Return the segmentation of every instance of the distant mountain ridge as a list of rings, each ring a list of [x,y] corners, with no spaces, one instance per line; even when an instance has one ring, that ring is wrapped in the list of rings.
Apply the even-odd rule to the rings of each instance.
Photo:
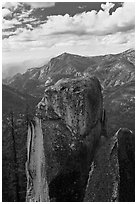
[[[132,80],[133,76],[129,76],[129,74],[134,72],[135,51],[131,49],[122,53],[114,55],[115,54],[105,55],[103,56],[87,57],[65,53],[62,54],[56,57],[51,59],[48,64],[38,68],[32,68],[28,69],[25,73],[21,74],[17,74],[10,78],[3,80],[3,83],[8,85],[21,91],[22,92],[26,92],[26,90],[29,94],[36,95],[41,95],[45,89],[45,85],[49,85],[53,84],[57,81],[62,78],[76,77],[81,76],[85,74],[93,74],[97,76],[101,82],[102,86],[110,86],[116,84],[122,83],[124,79],[126,81]],[[124,78],[121,75],[120,82],[116,82],[118,74],[124,74]],[[109,78],[112,78],[112,71],[115,77],[113,75],[113,81]],[[107,72],[111,71],[111,73]]]

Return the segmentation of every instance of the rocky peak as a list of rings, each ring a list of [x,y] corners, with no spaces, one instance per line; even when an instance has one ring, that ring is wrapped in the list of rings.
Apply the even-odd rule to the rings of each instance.
[[[59,58],[69,56],[72,54],[65,52],[60,55],[56,57]]]
[[[73,57],[77,56],[81,57],[82,56],[72,54],[70,53],[65,52],[63,53],[62,54],[57,56],[56,58],[61,59],[63,59],[69,57]]]

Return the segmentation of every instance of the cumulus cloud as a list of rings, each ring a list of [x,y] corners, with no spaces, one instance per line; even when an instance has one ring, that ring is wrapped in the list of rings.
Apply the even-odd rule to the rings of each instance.
[[[111,3],[101,4],[103,11],[101,10],[97,12],[93,10],[89,12],[85,12],[71,17],[67,14],[63,16],[61,15],[53,16],[49,16],[47,22],[42,24],[36,28],[33,29],[32,24],[31,26],[29,22],[25,27],[29,29],[21,29],[19,33],[17,31],[17,36],[10,36],[9,42],[10,41],[13,48],[15,47],[14,42],[17,46],[17,42],[24,47],[27,45],[31,47],[43,47],[41,46],[51,47],[55,44],[58,44],[59,40],[61,43],[61,45],[65,45],[64,39],[72,37],[70,40],[70,44],[74,44],[73,42],[83,38],[81,36],[89,36],[88,40],[92,36],[102,36],[102,42],[109,43],[109,42],[118,44],[119,43],[128,43],[133,36],[129,35],[129,31],[133,32],[135,20],[134,3],[124,3],[122,7],[117,8],[115,12],[113,12],[111,16],[108,11],[115,5]],[[9,27],[21,23],[16,20],[9,21],[5,20],[4,27]],[[131,36],[128,38],[127,36]],[[81,42],[82,44],[82,40],[80,40]],[[74,37],[77,36],[77,38]],[[31,19],[34,20],[36,19]],[[85,38],[84,41],[85,43]]]
[[[31,8],[41,8],[46,7],[44,8],[48,7],[52,7],[56,4],[53,2],[25,2],[25,4],[27,4],[31,6]]]
[[[78,35],[88,34],[89,35],[105,35],[118,32],[122,32],[134,29],[135,23],[135,14],[134,3],[131,3],[125,2],[122,7],[117,8],[115,12],[113,12],[111,16],[108,11],[115,5],[111,3],[103,4],[102,5],[103,11],[101,10],[97,12],[93,10],[89,12],[78,14],[72,17],[67,14],[63,16],[62,15],[54,16],[49,16],[48,19],[47,23],[42,25],[41,27],[44,32],[45,30],[45,34],[49,35],[56,34],[65,34],[72,33]]]
[[[50,16],[46,17],[49,19],[44,23],[42,23],[38,29],[38,31],[44,35],[50,35],[71,34],[80,36],[83,35],[94,35],[99,36],[108,35],[119,32],[126,32],[135,28],[135,14],[134,3],[125,2],[122,7],[117,8],[112,14],[112,15],[109,14],[109,10],[115,5],[112,3],[101,4],[101,8],[104,9],[98,12],[94,10],[88,12],[84,12],[80,14],[76,14],[76,15],[72,17],[67,14],[63,16],[64,15],[58,15]],[[18,16],[18,20],[24,22],[24,23],[28,23],[32,21],[36,21],[36,19],[30,19],[29,16],[32,10],[26,12],[22,12],[22,14]],[[48,3],[35,2],[31,2],[27,4],[33,4],[30,6],[40,7],[45,5],[45,7],[47,6],[51,6],[52,2]],[[36,31],[37,33],[37,29],[35,29]],[[12,6],[14,5],[9,5]]]

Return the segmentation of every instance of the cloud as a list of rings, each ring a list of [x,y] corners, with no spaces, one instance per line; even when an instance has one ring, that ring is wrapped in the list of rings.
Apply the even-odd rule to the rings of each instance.
[[[101,4],[101,8],[105,11],[109,12],[110,9],[114,7],[115,4],[107,2],[106,4]]]
[[[112,3],[101,4],[101,8],[104,9],[98,12],[94,10],[88,12],[84,12],[76,15],[72,17],[68,15],[70,14],[60,15],[49,16],[48,15],[46,23],[39,22],[40,26],[35,29],[37,33],[37,30],[44,35],[62,35],[66,34],[66,35],[70,34],[79,36],[84,35],[91,35],[100,36],[114,34],[118,32],[126,32],[130,30],[133,30],[135,26],[135,14],[134,3],[125,2],[122,7],[117,8],[112,14],[112,15],[109,14],[109,10],[115,5]],[[19,22],[21,21],[24,23],[29,23],[34,21],[38,22],[36,18],[31,18],[28,16],[32,13],[32,9],[29,11],[23,11],[17,18]],[[26,4],[30,4],[34,7],[52,6],[50,5],[55,3],[51,2],[49,3],[33,2],[29,2]],[[3,26],[7,27],[7,24]]]
[[[44,32],[48,35],[61,34],[65,34],[72,33],[78,35],[86,35],[84,34],[91,35],[106,35],[118,32],[124,32],[129,30],[134,29],[135,23],[135,14],[134,3],[131,3],[125,2],[122,7],[117,8],[115,12],[113,12],[111,16],[108,11],[115,5],[111,3],[103,4],[101,5],[104,10],[100,10],[99,12],[94,11],[94,10],[80,14],[78,14],[72,17],[67,14],[63,16],[62,15],[54,16],[49,16],[48,19],[47,23],[43,24],[41,27]]]
[[[2,7],[5,8],[6,8],[13,11],[14,10],[15,10],[19,7],[17,6],[21,6],[21,3],[15,2],[2,2]]]
[[[134,34],[134,14],[135,16],[134,9],[134,3],[124,3],[123,7],[117,8],[115,12],[113,12],[111,16],[108,11],[115,5],[111,3],[101,4],[103,11],[101,10],[97,12],[93,10],[89,12],[84,12],[71,17],[67,14],[63,16],[61,15],[53,16],[49,16],[46,22],[34,28],[32,23],[30,18],[24,18],[23,22],[27,23],[25,28],[17,29],[16,36],[14,34],[10,35],[9,40],[7,38],[8,45],[8,49],[24,49],[42,47],[51,47],[55,45],[64,46],[66,45],[66,38],[69,45],[73,45],[79,41],[81,45],[85,43],[85,35],[88,40],[93,36],[97,36],[101,43],[105,43],[122,44],[130,42],[130,38],[134,40],[134,36],[131,36],[130,31]],[[10,21],[4,20],[4,24],[5,28],[14,27],[12,26],[22,23],[15,19]],[[36,19],[32,19],[32,22],[36,20]],[[99,36],[102,36],[101,39]]]
[[[20,23],[17,19],[13,18],[15,19],[9,20],[3,19],[2,22],[2,28],[3,30],[8,29],[14,28],[16,25],[21,25],[21,21]]]
[[[3,18],[8,17],[12,17],[12,13],[9,9],[5,8],[3,9],[2,10],[2,16]]]
[[[25,2],[25,4],[27,4],[31,6],[31,8],[43,8],[44,6],[44,8],[48,7],[52,7],[56,4],[53,2]]]
[[[122,44],[126,44],[131,43],[131,44],[133,43],[135,39],[135,35],[134,32],[130,31],[128,32],[124,32],[126,33],[119,32],[112,35],[110,35],[104,36],[101,40],[101,38],[99,39],[101,44],[108,45],[111,43],[112,44],[120,44],[118,45]]]
[[[32,13],[32,9],[27,11],[22,11],[22,13],[20,14],[18,14],[18,18],[20,19],[29,18],[30,14]],[[16,15],[16,14],[15,13],[15,15]]]
[[[30,24],[26,24],[27,28],[31,30],[32,29],[33,29],[32,25]]]
[[[11,36],[16,35],[16,37],[14,40],[15,42],[15,39],[17,39],[17,36],[21,36],[19,35],[24,32],[25,29],[23,28],[11,29],[13,28],[9,29],[10,28],[6,29],[5,29],[3,33],[3,45],[5,46],[6,45],[4,39],[5,38],[7,38]],[[27,25],[28,29],[32,29],[30,25],[29,27],[27,23],[26,27]],[[10,39],[9,40],[10,42]]]

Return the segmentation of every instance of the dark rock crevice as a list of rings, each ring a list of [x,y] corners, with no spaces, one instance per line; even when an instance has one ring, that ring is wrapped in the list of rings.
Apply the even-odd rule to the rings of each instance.
[[[49,193],[50,199],[51,201],[62,202],[82,202],[83,200],[83,191],[82,186],[80,180],[80,172],[75,171],[64,174],[65,173],[63,173],[59,175],[54,179],[52,181],[49,185]]]

